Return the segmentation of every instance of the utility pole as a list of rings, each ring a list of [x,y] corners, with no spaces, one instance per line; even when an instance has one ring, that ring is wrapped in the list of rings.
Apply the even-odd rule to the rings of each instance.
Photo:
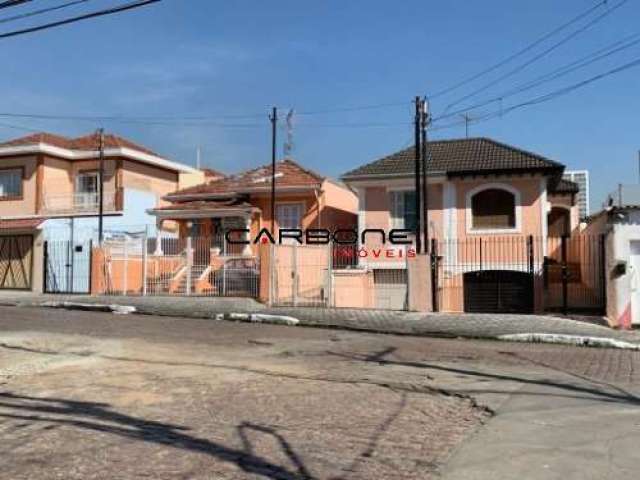
[[[104,129],[100,128],[98,131],[99,141],[99,209],[99,223],[98,227],[99,237],[99,245],[102,246],[103,242],[103,228],[104,206],[104,181],[105,167],[104,162]]]
[[[277,107],[273,107],[272,114],[270,118],[272,126],[272,167],[271,190],[271,234],[275,236],[275,200],[276,190],[275,186],[276,178],[276,167],[277,145],[277,123],[278,119],[277,112]]]
[[[199,145],[196,149],[196,167],[199,171],[201,168],[201,149]]]
[[[428,153],[427,126],[428,126],[429,118],[428,104],[426,98],[422,100],[421,117],[421,131],[422,153],[422,172],[423,194],[423,216],[424,238],[424,250],[427,254],[430,247],[429,236],[429,221],[428,180],[428,169],[430,162],[430,157]]]
[[[417,95],[415,98],[415,191],[416,235],[416,253],[419,254],[422,252],[422,247],[421,210],[421,139],[422,99]]]

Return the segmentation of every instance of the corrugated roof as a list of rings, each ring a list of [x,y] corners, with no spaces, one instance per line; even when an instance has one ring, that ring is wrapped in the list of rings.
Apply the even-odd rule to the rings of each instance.
[[[441,140],[428,142],[429,151],[431,160],[428,169],[429,173],[454,176],[513,171],[517,172],[562,170],[564,165],[534,153],[487,138]],[[371,176],[400,175],[412,175],[415,170],[415,147],[410,147],[345,173],[342,178],[346,180]]]

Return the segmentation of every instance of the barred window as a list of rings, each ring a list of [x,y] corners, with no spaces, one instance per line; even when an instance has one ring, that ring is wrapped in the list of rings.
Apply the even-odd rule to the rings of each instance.
[[[490,188],[477,193],[472,198],[472,229],[512,229],[516,227],[516,203],[514,194],[506,190],[495,188]]]

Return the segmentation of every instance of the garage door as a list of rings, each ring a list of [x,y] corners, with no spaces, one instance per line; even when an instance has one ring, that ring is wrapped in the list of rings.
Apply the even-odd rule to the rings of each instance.
[[[20,235],[16,236],[0,236],[0,289],[21,290],[30,290],[32,285],[33,240],[32,235]]]
[[[383,270],[374,270],[374,283],[376,303],[376,308],[380,309],[399,310],[407,310],[407,274],[406,270],[398,269],[385,269]]]
[[[483,271],[468,272],[464,274],[464,308],[466,312],[481,313],[533,313],[533,274],[524,272],[505,270],[487,270]]]

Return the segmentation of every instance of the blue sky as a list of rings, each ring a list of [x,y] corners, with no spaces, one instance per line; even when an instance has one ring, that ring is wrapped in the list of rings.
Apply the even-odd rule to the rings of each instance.
[[[262,1],[166,0],[133,12],[16,38],[0,40],[0,112],[83,115],[164,116],[204,116],[216,118],[205,124],[146,125],[103,121],[103,126],[177,160],[194,163],[196,146],[201,146],[205,164],[229,172],[270,162],[270,132],[267,117],[271,105],[308,112],[354,106],[406,102],[390,108],[296,116],[294,158],[311,168],[332,176],[411,144],[412,98],[417,94],[432,94],[502,59],[596,3],[592,0],[539,0],[535,2],[504,0],[469,1],[387,0]],[[640,67],[619,74],[555,100],[469,127],[471,136],[487,136],[531,150],[565,163],[570,168],[588,168],[592,174],[592,206],[597,207],[618,182],[638,182]],[[488,99],[639,30],[640,4],[631,0],[620,9],[541,60],[470,101]],[[594,65],[503,102],[504,107],[576,82],[640,57],[640,44]],[[93,121],[50,121],[0,118],[0,122],[69,135],[84,133],[100,126]],[[448,104],[509,69],[504,69],[431,102],[434,115],[441,114]],[[56,5],[63,0],[44,0],[0,12],[0,18],[46,5]],[[90,0],[85,6],[57,15],[61,16],[121,3],[114,0]],[[464,126],[432,132],[432,138],[464,137]],[[0,139],[18,136],[24,132],[0,126]],[[38,21],[0,24],[2,32]],[[508,65],[514,67],[536,53],[532,52]],[[344,125],[391,124],[383,127],[357,127]],[[476,111],[477,115],[496,109],[495,104]],[[567,30],[544,45],[550,45],[572,30]],[[230,118],[235,115],[257,115],[249,118]]]

